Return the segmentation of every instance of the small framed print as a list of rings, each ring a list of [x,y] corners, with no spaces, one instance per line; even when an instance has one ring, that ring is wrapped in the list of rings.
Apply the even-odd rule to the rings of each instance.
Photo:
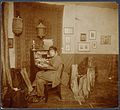
[[[13,38],[8,38],[8,46],[9,48],[13,48]]]
[[[70,52],[71,48],[70,49],[70,44],[66,44],[65,48],[66,52]]]
[[[74,28],[72,27],[64,27],[64,34],[66,35],[70,35],[74,33]]]
[[[90,51],[90,43],[88,42],[83,43],[79,42],[78,45],[78,51],[85,52]]]
[[[94,30],[90,30],[89,33],[89,39],[91,40],[95,40],[96,38],[96,31]]]
[[[87,37],[86,39],[86,34],[85,33],[81,33],[80,36],[80,41],[86,41]]]
[[[92,43],[92,48],[95,49],[97,48],[97,43],[98,42],[94,41]]]
[[[101,45],[110,45],[111,43],[111,36],[110,35],[104,36],[106,35],[101,35]]]
[[[65,37],[65,41],[66,43],[70,43],[71,41],[71,37]]]

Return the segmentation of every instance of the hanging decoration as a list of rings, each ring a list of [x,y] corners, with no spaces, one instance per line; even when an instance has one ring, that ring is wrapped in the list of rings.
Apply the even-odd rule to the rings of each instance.
[[[22,17],[21,19],[18,15],[18,17],[14,17],[13,20],[12,27],[13,33],[17,36],[18,36],[22,33],[23,29],[23,22]]]
[[[46,26],[44,26],[44,24],[40,21],[39,25],[36,27],[37,31],[37,36],[41,39],[43,39],[45,37],[46,33]]]

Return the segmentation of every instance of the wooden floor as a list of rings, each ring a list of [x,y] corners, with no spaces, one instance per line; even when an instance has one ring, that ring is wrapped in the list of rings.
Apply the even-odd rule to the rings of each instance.
[[[118,106],[117,101],[118,103],[118,94],[117,83],[113,81],[106,81],[108,82],[100,83],[96,83],[94,88],[91,92],[89,96],[89,97],[84,104],[80,105],[79,104],[75,99],[74,100],[73,94],[69,88],[63,87],[62,88],[62,94],[63,100],[59,100],[59,97],[57,96],[52,92],[49,94],[49,98],[47,103],[42,102],[36,103],[32,103],[28,104],[28,107],[31,108],[111,108],[116,107]]]
[[[90,108],[113,108],[118,107],[118,86],[116,82],[107,82],[105,83],[99,83],[99,84],[97,83],[94,89],[91,93],[90,96],[86,101],[86,103],[90,103],[88,104],[92,107]]]
[[[33,103],[29,104],[29,107],[36,108],[80,108],[80,106],[78,102],[76,101],[75,100],[73,96],[73,95],[72,91],[68,88],[62,86],[62,100],[59,100],[59,97],[53,92],[55,91],[51,91],[49,94],[48,102],[46,103],[42,102],[38,103]],[[88,108],[89,107],[88,104],[84,104],[83,106],[84,108]]]

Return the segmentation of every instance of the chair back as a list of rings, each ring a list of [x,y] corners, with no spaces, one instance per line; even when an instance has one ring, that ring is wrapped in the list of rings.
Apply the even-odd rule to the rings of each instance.
[[[62,68],[61,66],[61,70],[60,79],[62,79],[63,72],[64,68],[64,64],[61,64]]]

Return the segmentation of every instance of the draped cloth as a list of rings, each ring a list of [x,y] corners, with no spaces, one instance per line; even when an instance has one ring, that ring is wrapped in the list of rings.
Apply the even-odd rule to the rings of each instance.
[[[79,89],[77,80],[78,70],[78,65],[72,65],[72,69],[71,80],[71,88],[73,92],[75,100],[77,100],[81,106],[82,102],[81,104],[81,98],[79,94]]]
[[[9,3],[4,2],[2,5],[2,13],[3,11],[2,18],[2,25],[1,29],[2,27],[1,32],[1,50],[2,64],[2,86],[7,86],[8,83],[12,89],[13,88],[12,83],[12,81],[10,71],[10,63],[9,56],[8,41],[8,19],[9,7]]]
[[[93,87],[95,82],[95,68],[93,67],[87,67],[87,73],[83,75],[83,76],[79,78],[78,75],[78,65],[72,65],[72,69],[71,80],[71,88],[74,95],[75,100],[77,100],[81,106],[82,102],[84,102],[86,98],[88,98],[90,90],[91,90],[91,87]]]
[[[23,78],[25,82],[29,92],[31,92],[33,89],[32,85],[29,78],[28,74],[26,70],[26,68],[22,68],[21,71],[22,78]]]

